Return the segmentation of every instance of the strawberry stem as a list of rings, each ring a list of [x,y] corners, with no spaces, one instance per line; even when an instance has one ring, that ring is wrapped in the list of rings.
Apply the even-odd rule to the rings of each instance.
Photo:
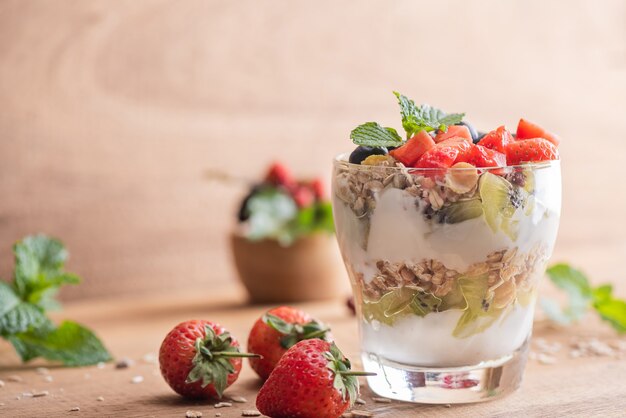
[[[303,339],[310,339],[317,338],[323,336],[326,332],[330,331],[330,328],[324,328],[308,334],[304,334]]]
[[[347,370],[345,371],[338,371],[334,372],[343,376],[375,376],[378,374],[376,373],[371,372],[357,371]]]
[[[251,353],[233,352],[220,351],[220,352],[214,351],[216,352],[212,352],[212,355],[215,356],[229,357],[236,358],[262,358],[262,356],[258,354]]]

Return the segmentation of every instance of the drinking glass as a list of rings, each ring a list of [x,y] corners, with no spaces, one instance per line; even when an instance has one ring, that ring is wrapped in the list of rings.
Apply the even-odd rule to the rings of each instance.
[[[338,242],[351,282],[359,326],[363,368],[377,374],[367,378],[369,386],[379,395],[398,400],[429,403],[465,403],[492,399],[514,391],[520,385],[527,356],[539,281],[543,276],[557,236],[561,203],[560,161],[554,161],[495,168],[476,168],[467,164],[460,164],[448,169],[416,169],[399,166],[390,159],[378,158],[379,165],[358,165],[347,162],[347,155],[339,155],[333,163],[332,199]]]

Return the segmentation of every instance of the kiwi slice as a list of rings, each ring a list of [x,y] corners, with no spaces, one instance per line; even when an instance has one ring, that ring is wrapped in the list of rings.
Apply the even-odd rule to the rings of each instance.
[[[501,230],[514,241],[517,238],[519,221],[513,219],[518,207],[523,208],[526,202],[528,195],[526,191],[522,188],[515,188],[507,180],[497,175],[487,172],[482,175],[479,181],[479,193],[482,201],[482,205],[486,222],[494,232]]]
[[[479,217],[483,215],[483,206],[480,199],[463,200],[456,202],[444,207],[437,212],[441,223],[452,224],[458,223]]]

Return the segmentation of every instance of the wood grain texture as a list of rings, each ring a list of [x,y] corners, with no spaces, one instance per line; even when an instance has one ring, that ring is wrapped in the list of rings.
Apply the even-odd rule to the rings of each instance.
[[[513,126],[520,115],[545,125],[563,136],[564,210],[555,258],[574,260],[599,280],[621,280],[618,290],[626,291],[621,259],[626,253],[626,197],[622,190],[626,144],[626,4],[622,1],[439,1],[290,1],[248,0],[233,2],[209,0],[175,1],[4,1],[0,3],[0,276],[7,277],[11,271],[10,244],[26,234],[40,231],[62,237],[74,256],[69,267],[88,279],[84,285],[66,292],[65,297],[136,294],[193,285],[207,291],[227,285],[234,275],[226,243],[241,189],[205,181],[203,170],[213,168],[253,178],[273,159],[286,160],[303,176],[329,175],[332,155],[350,148],[348,133],[354,125],[372,119],[399,126],[392,88],[451,111],[464,110],[477,126],[487,128],[503,123]]]
[[[51,382],[47,382],[35,370],[36,364],[21,367],[8,345],[0,340],[0,378],[6,382],[0,393],[0,416],[23,418],[38,416],[55,417],[75,416],[67,411],[74,406],[80,407],[79,417],[183,417],[188,409],[202,411],[204,417],[209,418],[219,411],[223,418],[240,417],[242,409],[253,409],[260,382],[246,361],[238,381],[226,391],[225,396],[244,396],[249,402],[217,410],[212,406],[213,402],[184,401],[168,387],[158,372],[158,365],[143,361],[145,354],[156,354],[163,338],[177,323],[192,318],[209,318],[227,327],[244,345],[251,325],[267,308],[245,306],[236,292],[228,291],[219,297],[194,294],[163,298],[147,298],[140,303],[133,299],[84,302],[68,306],[62,317],[79,318],[97,331],[117,358],[128,356],[137,363],[128,369],[116,370],[111,363],[101,370],[95,367],[74,369],[50,368]],[[472,405],[434,406],[394,402],[387,404],[373,403],[369,389],[363,384],[362,398],[368,402],[362,409],[374,411],[376,417],[397,418],[425,417],[585,417],[623,417],[626,410],[626,387],[623,383],[626,372],[626,358],[569,358],[569,343],[576,337],[597,338],[606,343],[616,341],[616,335],[607,327],[589,318],[584,324],[565,330],[550,328],[536,321],[534,335],[550,342],[560,342],[565,347],[556,354],[557,362],[553,365],[545,365],[529,360],[521,390],[501,400]],[[349,315],[342,302],[329,303],[313,303],[300,306],[332,327],[333,333],[344,353],[360,367],[356,320]],[[40,398],[23,397],[22,392],[48,390],[50,395]],[[8,382],[7,377],[17,374],[24,380],[20,383]],[[144,376],[144,383],[131,384],[133,376]]]

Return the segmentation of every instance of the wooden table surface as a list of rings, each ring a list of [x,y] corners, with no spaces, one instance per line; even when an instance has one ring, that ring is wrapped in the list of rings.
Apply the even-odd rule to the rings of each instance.
[[[161,377],[155,359],[161,340],[174,325],[184,320],[198,318],[215,320],[229,328],[244,344],[252,323],[267,307],[246,305],[238,289],[230,289],[223,298],[212,295],[182,295],[153,298],[139,302],[132,299],[77,303],[67,306],[58,318],[67,317],[79,320],[96,329],[116,358],[127,357],[135,360],[135,365],[118,371],[112,362],[100,367],[68,369],[47,366],[52,381],[36,369],[44,363],[21,365],[7,344],[0,343],[0,379],[6,383],[0,390],[0,416],[13,417],[109,416],[156,417],[184,417],[187,410],[201,411],[204,417],[213,417],[217,411],[224,417],[239,417],[243,409],[254,409],[255,395],[261,383],[246,363],[238,381],[226,391],[225,397],[239,395],[247,398],[247,404],[234,403],[231,408],[214,409],[212,402],[185,401],[169,389]],[[611,329],[589,317],[582,324],[566,329],[557,329],[540,320],[536,321],[533,347],[536,353],[538,339],[543,338],[549,343],[560,343],[564,347],[555,354],[556,364],[543,364],[535,360],[529,360],[522,389],[503,399],[479,404],[444,406],[418,405],[394,401],[390,404],[373,403],[372,394],[363,384],[361,397],[368,402],[361,408],[373,411],[376,417],[395,417],[440,416],[445,417],[472,416],[509,417],[526,416],[553,417],[557,416],[612,417],[626,416],[626,352],[613,356],[570,358],[571,340],[595,338],[607,344],[626,344],[626,339],[619,340]],[[349,314],[342,301],[302,304],[309,312],[332,326],[334,334],[344,352],[358,364],[358,341],[356,320]],[[27,394],[44,390],[49,392],[48,396],[32,398]],[[13,374],[21,377],[22,383],[8,381]],[[143,382],[134,384],[130,381],[136,376],[143,376]],[[77,406],[81,411],[69,413],[70,409]]]

